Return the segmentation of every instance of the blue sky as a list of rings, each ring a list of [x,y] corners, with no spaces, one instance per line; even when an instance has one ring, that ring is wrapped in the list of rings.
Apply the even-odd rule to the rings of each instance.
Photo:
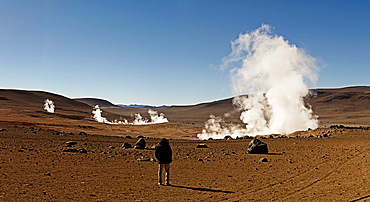
[[[194,0],[168,1],[134,0],[130,1],[72,0],[48,0],[42,1],[0,0],[0,88],[43,90],[63,95],[71,98],[88,97],[103,98],[118,104],[129,104],[133,103],[158,105],[191,104],[221,99],[233,96],[228,70],[220,70],[221,60],[231,52],[230,42],[236,39],[239,34],[251,31],[259,27],[263,23],[272,25],[275,33],[283,36],[292,43],[304,49],[317,59],[321,68],[317,84],[309,88],[333,88],[360,85],[370,85],[370,1],[365,0],[347,1],[284,1]]]

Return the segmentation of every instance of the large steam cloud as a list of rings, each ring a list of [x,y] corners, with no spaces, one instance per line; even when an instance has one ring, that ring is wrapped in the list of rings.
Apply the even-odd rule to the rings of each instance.
[[[222,119],[215,117],[211,117],[202,133],[197,135],[201,139],[206,139],[210,138],[219,139],[227,135],[234,137],[249,136],[272,134],[288,134],[300,130],[314,129],[318,127],[317,116],[313,115],[312,108],[306,106],[303,99],[309,92],[306,82],[310,82],[314,83],[317,79],[317,70],[316,59],[311,56],[305,51],[290,43],[283,37],[272,33],[272,26],[264,24],[255,30],[245,34],[240,34],[238,39],[232,42],[232,53],[223,59],[223,68],[230,68],[230,75],[234,93],[238,95],[246,94],[248,96],[239,96],[234,99],[234,105],[242,111],[240,117],[241,121],[246,124],[246,127],[241,129],[237,127],[222,126]]]

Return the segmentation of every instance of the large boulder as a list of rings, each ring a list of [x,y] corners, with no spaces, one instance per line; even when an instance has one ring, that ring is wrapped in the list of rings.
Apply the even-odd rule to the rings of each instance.
[[[248,148],[248,153],[251,154],[268,154],[268,149],[267,144],[263,142],[258,139],[254,139],[249,143]]]
[[[146,147],[146,142],[144,138],[140,138],[136,143],[134,147],[136,149],[145,149]]]

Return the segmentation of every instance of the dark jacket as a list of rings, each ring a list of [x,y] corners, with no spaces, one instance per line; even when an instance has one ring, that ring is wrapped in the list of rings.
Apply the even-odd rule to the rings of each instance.
[[[163,138],[160,142],[155,151],[155,156],[158,161],[159,164],[167,164],[172,162],[172,150],[167,139]]]

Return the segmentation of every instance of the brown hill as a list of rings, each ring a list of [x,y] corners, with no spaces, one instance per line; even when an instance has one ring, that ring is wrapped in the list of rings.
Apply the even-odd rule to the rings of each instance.
[[[343,124],[370,125],[370,87],[366,86],[361,86],[359,87],[351,87],[336,89],[321,89],[313,90],[313,96],[306,101],[312,105],[315,114],[319,115],[319,119],[323,125],[338,123]]]
[[[79,102],[81,102],[93,107],[96,105],[99,105],[99,107],[106,107],[117,106],[112,103],[108,101],[103,99],[91,98],[80,98],[76,99],[73,99]]]
[[[44,113],[44,100],[48,99],[54,101],[55,104],[59,115],[68,115],[78,117],[81,119],[83,119],[88,116],[91,112],[92,108],[85,104],[73,100],[63,96],[51,93],[40,91],[13,90],[6,90],[0,90],[0,110],[2,111],[2,115],[10,114],[14,115],[17,114],[21,116],[27,115],[25,116],[36,117],[41,116],[46,113]]]

